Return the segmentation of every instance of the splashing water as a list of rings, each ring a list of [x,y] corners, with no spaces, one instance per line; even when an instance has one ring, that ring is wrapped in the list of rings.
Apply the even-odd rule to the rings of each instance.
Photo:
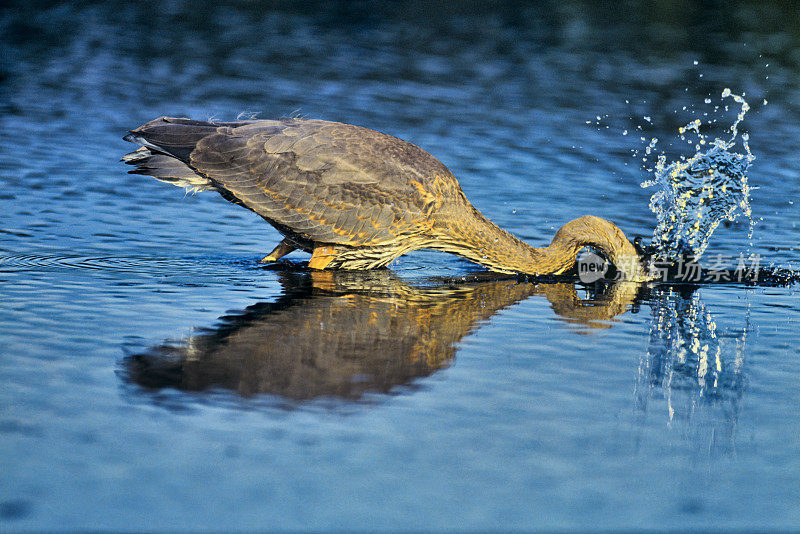
[[[755,158],[750,151],[747,133],[742,133],[741,138],[745,154],[740,154],[733,151],[738,133],[738,126],[750,107],[742,96],[731,93],[727,87],[722,93],[723,98],[731,97],[742,107],[730,131],[732,135],[729,140],[714,139],[713,143],[708,143],[707,136],[700,133],[701,120],[697,119],[678,130],[683,140],[688,132],[694,132],[698,137],[695,156],[667,164],[666,157],[662,153],[658,158],[654,179],[643,182],[642,187],[658,185],[662,188],[651,197],[650,208],[656,215],[657,221],[653,239],[656,257],[668,261],[675,261],[682,256],[693,256],[698,259],[707,248],[711,235],[723,220],[734,221],[741,213],[750,219],[750,234],[752,234],[753,222],[749,200],[748,169]],[[709,144],[712,148],[701,152],[702,147]]]

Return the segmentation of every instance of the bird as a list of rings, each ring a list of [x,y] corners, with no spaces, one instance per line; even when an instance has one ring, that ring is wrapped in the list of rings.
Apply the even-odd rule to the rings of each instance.
[[[363,270],[383,267],[402,254],[421,249],[433,249],[461,256],[494,272],[535,276],[561,275],[575,268],[578,253],[588,246],[600,252],[627,281],[647,281],[646,259],[612,221],[586,214],[561,226],[547,247],[535,248],[494,224],[469,202],[453,173],[435,157],[413,144],[380,131],[345,123],[295,117],[270,120],[245,120],[230,122],[204,121],[164,116],[129,131],[123,139],[142,146],[122,158],[123,162],[136,167],[128,172],[150,176],[192,192],[217,191],[224,199],[253,211],[273,226],[284,238],[261,262],[273,262],[298,249],[312,254],[307,266],[313,270]]]

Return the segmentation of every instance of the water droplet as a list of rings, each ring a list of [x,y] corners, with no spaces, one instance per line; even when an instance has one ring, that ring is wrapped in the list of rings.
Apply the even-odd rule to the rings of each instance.
[[[740,135],[745,154],[736,153],[732,150],[738,134],[738,126],[749,108],[744,98],[726,89],[723,93],[723,98],[732,97],[741,107],[736,120],[730,129],[732,135],[729,140],[714,139],[711,148],[701,152],[706,144],[706,136],[700,133],[701,122],[698,118],[678,130],[682,139],[694,145],[695,153],[690,159],[682,156],[676,161],[668,163],[664,154],[659,155],[653,179],[642,182],[642,187],[660,185],[659,190],[651,197],[650,208],[656,215],[658,223],[654,233],[653,242],[662,258],[675,261],[681,254],[691,254],[698,258],[707,247],[712,233],[723,220],[735,220],[741,213],[750,219],[750,235],[753,228],[754,222],[749,204],[749,187],[746,173],[754,158],[748,145],[749,137],[745,131]],[[698,137],[697,141],[687,140],[684,134],[692,130]]]

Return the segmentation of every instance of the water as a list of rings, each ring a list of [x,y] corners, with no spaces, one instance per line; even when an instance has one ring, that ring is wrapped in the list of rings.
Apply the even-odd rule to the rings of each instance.
[[[94,2],[7,7],[0,14],[0,303],[0,525],[2,529],[396,529],[800,527],[799,286],[755,287],[726,279],[707,285],[543,284],[486,276],[478,268],[453,256],[422,251],[399,259],[388,272],[340,274],[305,272],[300,252],[274,270],[257,264],[280,237],[257,217],[209,193],[191,195],[146,177],[128,175],[119,158],[133,147],[120,139],[125,131],[160,115],[231,119],[243,112],[269,117],[299,115],[351,122],[388,132],[421,145],[450,167],[475,205],[495,222],[534,244],[546,244],[561,224],[587,212],[613,220],[631,237],[653,232],[644,148],[655,137],[667,163],[709,149],[675,132],[700,117],[705,136],[727,140],[740,107],[717,97],[726,86],[752,105],[740,127],[757,158],[747,172],[754,231],[745,216],[716,228],[703,255],[704,263],[760,256],[763,264],[797,271],[800,127],[799,37],[782,3],[756,3],[718,9],[663,3],[656,10],[630,4],[617,13],[589,4],[450,6],[376,4],[369,12],[344,4],[255,6],[173,2],[108,7]]]
[[[748,144],[749,134],[742,133],[742,143],[745,155],[734,152],[739,125],[750,108],[742,96],[733,94],[728,87],[722,93],[722,98],[731,97],[742,107],[730,129],[731,135],[729,140],[713,139],[712,148],[703,151],[701,147],[708,144],[708,136],[700,132],[702,120],[696,119],[679,129],[683,141],[687,132],[694,131],[697,136],[696,153],[688,159],[682,156],[680,160],[667,164],[665,154],[659,154],[654,179],[642,182],[643,188],[659,184],[660,188],[651,198],[650,207],[658,220],[654,233],[652,246],[654,250],[653,254],[662,261],[678,261],[683,255],[699,259],[708,246],[713,233],[720,223],[735,221],[739,215],[745,215],[750,221],[748,238],[752,237],[753,223],[747,172],[755,158]],[[645,149],[648,156],[657,141],[655,137]],[[713,124],[709,118],[705,124]]]

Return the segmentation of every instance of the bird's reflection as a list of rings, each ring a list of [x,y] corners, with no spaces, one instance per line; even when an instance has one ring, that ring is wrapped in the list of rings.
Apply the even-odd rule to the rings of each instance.
[[[613,317],[624,312],[634,301],[639,286],[628,283],[605,286],[579,299],[574,282],[535,284],[515,279],[482,279],[478,274],[468,281],[428,280],[424,286],[410,285],[388,271],[338,272],[280,273],[283,295],[275,302],[257,304],[221,318],[216,326],[199,332],[181,343],[167,343],[125,360],[127,375],[133,382],[150,389],[171,388],[193,391],[222,387],[245,396],[267,393],[298,400],[327,396],[355,399],[367,392],[387,392],[396,386],[406,384],[449,365],[455,356],[457,342],[497,312],[536,294],[546,297],[559,317],[592,328],[606,328]]]

